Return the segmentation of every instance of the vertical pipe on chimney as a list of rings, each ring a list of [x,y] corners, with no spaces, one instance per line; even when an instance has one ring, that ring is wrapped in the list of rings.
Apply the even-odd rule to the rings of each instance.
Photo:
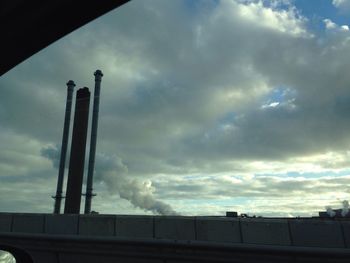
[[[88,215],[91,211],[91,207],[92,197],[96,194],[93,194],[93,177],[95,160],[96,146],[97,135],[98,123],[99,103],[100,97],[100,92],[101,82],[103,74],[102,74],[101,70],[96,70],[94,74],[95,78],[94,102],[93,109],[92,124],[91,131],[90,150],[89,157],[88,170],[86,190],[85,199],[85,208],[84,213]]]
[[[67,214],[79,214],[80,210],[83,177],[87,134],[88,122],[90,99],[90,93],[88,88],[85,88],[77,90],[74,121],[72,139],[71,151],[70,158],[69,171],[67,185],[65,208],[64,213]]]
[[[56,192],[56,196],[52,197],[55,199],[54,210],[54,214],[59,214],[60,212],[62,199],[63,199],[62,193],[64,177],[65,166],[66,156],[68,141],[70,124],[71,112],[72,102],[72,98],[73,92],[75,85],[74,81],[70,80],[69,80],[66,85],[67,85],[67,94],[66,107],[64,123],[63,134],[61,148],[61,150],[59,168],[57,186]]]

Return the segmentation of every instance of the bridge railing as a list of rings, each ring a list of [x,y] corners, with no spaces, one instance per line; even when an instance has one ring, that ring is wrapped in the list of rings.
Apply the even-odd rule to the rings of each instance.
[[[0,213],[0,233],[28,233],[62,235],[97,236],[103,236],[132,238],[204,241],[226,243],[235,243],[288,246],[299,246],[329,248],[350,248],[350,220],[298,219],[240,218],[218,217],[195,217],[173,216],[145,216],[123,215],[63,215],[20,213]]]
[[[99,255],[108,255],[112,259],[121,257],[146,259],[153,258],[158,260],[144,262],[179,262],[195,260],[199,262],[308,262],[312,257],[317,258],[317,262],[348,262],[350,254],[350,220],[301,219],[241,218],[217,217],[150,216],[110,215],[64,215],[42,214],[8,213],[0,213],[0,245],[14,246],[27,252],[38,262],[73,262],[78,256],[87,258],[88,262],[98,262]],[[181,261],[165,261],[177,257]],[[259,257],[266,258],[267,261],[258,261]],[[279,256],[285,259],[278,261]],[[299,261],[305,257],[307,261]],[[214,261],[216,257],[222,261]],[[247,261],[251,257],[251,261]]]

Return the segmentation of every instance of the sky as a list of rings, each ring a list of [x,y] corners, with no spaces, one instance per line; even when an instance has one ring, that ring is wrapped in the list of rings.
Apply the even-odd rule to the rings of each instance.
[[[93,199],[92,210],[107,214],[137,214],[224,215],[228,211],[265,216],[312,216],[329,206],[340,208],[342,200],[350,200],[350,33],[350,0],[183,0],[175,1],[153,0],[134,0],[84,26],[47,47],[0,77],[0,145],[0,210],[11,212],[33,212],[52,213],[56,188],[66,97],[66,81],[74,80],[78,88],[87,86],[93,91],[95,69],[103,71],[94,184],[94,192],[98,195]]]

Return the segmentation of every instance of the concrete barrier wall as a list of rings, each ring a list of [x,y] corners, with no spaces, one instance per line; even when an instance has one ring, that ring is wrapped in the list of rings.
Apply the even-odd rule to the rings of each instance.
[[[345,247],[345,242],[343,233],[341,223],[337,221],[323,220],[307,220],[298,219],[294,220],[290,220],[291,237],[293,241],[293,245],[298,246],[322,247],[326,247],[341,248]]]
[[[154,238],[154,218],[151,216],[117,216],[116,219],[116,236],[120,237],[133,238]]]
[[[11,213],[0,213],[0,232],[37,233],[44,233],[57,235],[112,236],[123,238],[149,239],[193,240],[215,242],[238,243],[270,245],[295,246],[341,248],[350,248],[350,221],[340,220],[298,219],[239,218],[212,217],[154,216],[106,215],[66,215]]]
[[[196,226],[197,240],[205,241],[222,242],[226,242],[239,243],[242,241],[240,227],[240,223],[238,219],[224,218],[199,217],[198,217],[196,221]]]
[[[67,235],[67,234],[71,235],[78,234],[79,215],[66,215],[64,214],[60,215],[56,215],[50,214],[52,215],[46,215],[45,220],[45,233],[50,234],[56,234]]]
[[[289,232],[288,221],[281,219],[250,219],[248,218],[244,220],[241,220],[241,224],[242,238],[243,243],[256,244],[279,245],[291,245],[291,241]]]
[[[345,246],[348,248],[350,248],[350,221],[343,221],[345,222],[341,222],[343,234],[344,234],[344,238]]]
[[[33,214],[27,213],[29,214],[13,214],[12,223],[12,232],[29,233],[44,233],[45,215],[43,214]]]
[[[116,228],[116,216],[110,215],[80,215],[79,220],[79,230],[78,234],[80,235],[107,236],[114,236],[116,232],[115,230]]]
[[[168,216],[156,216],[154,220],[155,220],[155,239],[165,239],[186,240],[196,240],[195,219],[194,217],[169,216]]]
[[[13,215],[10,213],[0,213],[0,232],[11,232],[12,225],[12,221]]]

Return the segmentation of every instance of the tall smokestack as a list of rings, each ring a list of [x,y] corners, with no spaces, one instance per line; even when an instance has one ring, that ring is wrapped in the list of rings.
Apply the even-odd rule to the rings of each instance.
[[[69,169],[66,197],[65,207],[64,214],[79,214],[80,210],[81,197],[84,167],[87,134],[88,120],[90,100],[90,94],[89,89],[85,87],[85,88],[77,90],[74,121],[71,150]]]
[[[60,213],[62,199],[63,199],[62,193],[64,177],[65,165],[67,148],[69,133],[71,113],[72,102],[72,98],[73,92],[75,85],[74,81],[70,80],[69,80],[67,84],[67,94],[66,107],[64,123],[62,142],[61,148],[61,152],[58,177],[56,194],[53,198],[55,199],[54,210],[55,215]]]
[[[92,197],[96,194],[93,194],[93,177],[95,160],[96,146],[97,133],[98,125],[98,120],[99,106],[100,94],[101,80],[103,75],[101,70],[96,70],[94,74],[95,78],[94,102],[93,108],[92,125],[91,130],[90,151],[89,155],[88,172],[85,199],[85,208],[84,213],[88,215],[91,211],[91,207]]]

